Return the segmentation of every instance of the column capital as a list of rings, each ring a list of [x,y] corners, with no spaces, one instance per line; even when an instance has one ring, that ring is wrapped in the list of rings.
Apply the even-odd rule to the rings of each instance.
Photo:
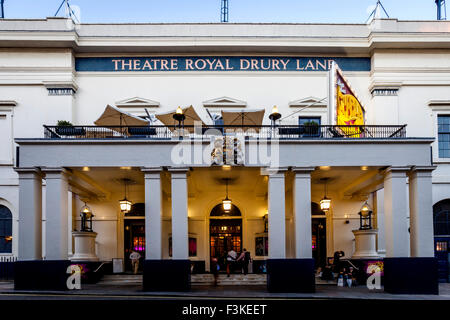
[[[33,179],[37,177],[35,176],[38,176],[42,178],[44,175],[40,168],[36,167],[15,167],[14,169],[19,175],[19,179]]]
[[[168,171],[171,175],[171,178],[174,179],[186,179],[189,174],[190,168],[188,167],[170,167],[169,166]]]
[[[164,168],[160,167],[142,167],[141,170],[144,174],[145,179],[160,178],[161,173],[163,172]]]
[[[393,177],[400,178],[406,177],[406,175],[410,170],[412,168],[405,166],[392,166],[390,167],[389,167],[382,172],[384,174],[385,178],[385,179]]]
[[[436,166],[413,166],[411,169],[410,174],[422,177],[430,177],[432,176],[432,172],[438,167]]]
[[[65,176],[67,176],[69,172],[68,170],[62,167],[42,167],[41,170],[45,175],[45,178],[48,179],[59,179],[61,178],[60,175]]]
[[[273,167],[275,168],[269,167],[264,167],[262,168],[261,169],[261,175],[267,175],[270,177],[274,177],[274,178],[278,177],[279,178],[284,177],[286,172],[288,172],[289,168],[287,167],[278,167],[280,168]]]
[[[306,174],[310,175],[315,169],[315,167],[291,167],[291,171],[297,175],[298,174]]]

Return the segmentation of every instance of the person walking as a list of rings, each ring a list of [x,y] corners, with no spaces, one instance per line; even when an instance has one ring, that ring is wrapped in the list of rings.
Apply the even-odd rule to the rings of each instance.
[[[219,265],[218,258],[213,256],[211,266],[211,270],[213,274],[214,278],[214,286],[217,286],[218,282],[218,275],[220,267]]]
[[[247,275],[248,273],[248,266],[251,261],[251,255],[249,251],[248,251],[244,248],[240,256],[238,257],[237,262],[240,262],[244,275]]]
[[[141,255],[137,252],[133,250],[129,258],[131,259],[132,269],[135,275],[136,274],[137,274],[139,266],[139,260],[141,257]]]

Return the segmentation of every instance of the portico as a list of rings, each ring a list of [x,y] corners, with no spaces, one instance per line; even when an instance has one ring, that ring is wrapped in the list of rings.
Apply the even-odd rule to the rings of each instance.
[[[318,203],[323,196],[322,177],[330,177],[330,196],[333,202],[331,212],[323,215],[327,222],[326,256],[331,256],[335,250],[342,249],[341,238],[351,236],[351,230],[346,234],[333,234],[345,215],[350,215],[351,226],[357,226],[356,211],[374,192],[384,187],[384,214],[386,246],[385,271],[386,291],[397,292],[412,290],[416,292],[432,292],[438,287],[433,278],[418,286],[405,287],[405,282],[398,282],[399,275],[411,279],[423,274],[424,270],[433,276],[435,267],[430,246],[422,244],[432,240],[428,208],[430,175],[433,169],[427,151],[431,140],[415,138],[377,140],[368,139],[279,141],[279,168],[258,164],[240,166],[180,165],[172,162],[171,149],[181,141],[82,139],[64,140],[46,139],[18,139],[22,161],[16,170],[20,178],[20,204],[23,211],[18,228],[27,228],[30,232],[23,234],[19,244],[20,260],[38,264],[59,263],[60,272],[68,262],[68,253],[73,245],[67,243],[67,230],[76,227],[71,218],[78,214],[77,208],[87,194],[92,194],[89,203],[97,216],[94,220],[94,229],[98,234],[98,246],[106,248],[113,245],[111,257],[126,257],[123,252],[123,224],[126,217],[118,211],[117,201],[123,197],[120,178],[127,176],[133,179],[129,197],[135,203],[144,202],[145,237],[144,290],[189,290],[192,267],[208,272],[210,268],[211,250],[210,220],[231,221],[230,218],[241,219],[240,248],[248,248],[259,265],[266,264],[268,291],[283,292],[314,292],[314,271],[317,267],[313,258],[312,237],[312,203]],[[229,180],[229,197],[241,213],[236,217],[212,217],[211,212],[225,197],[224,178]],[[16,284],[23,284],[22,277],[30,272],[45,278],[45,268],[39,268],[34,271],[26,269],[16,275]],[[268,251],[258,255],[255,242],[258,237],[268,239]],[[45,233],[39,233],[43,206],[47,219],[52,218],[52,224],[47,225]],[[203,140],[188,145],[192,150],[200,145],[206,149],[210,142]],[[44,238],[46,256],[44,261],[41,246],[30,247],[29,243],[40,244]],[[249,163],[249,142],[245,143],[245,164]],[[71,210],[67,204],[68,189],[74,198]],[[106,240],[114,229],[118,230],[115,241]],[[264,233],[264,215],[268,216],[268,233]],[[116,221],[113,230],[106,227],[108,219]],[[45,198],[42,198],[42,180],[45,179]],[[411,233],[408,232],[408,215],[411,220]],[[108,261],[108,256],[103,254],[99,259]],[[360,155],[349,158],[349,152]],[[403,273],[406,264],[410,273]],[[195,256],[191,247],[195,244]],[[420,262],[421,269],[414,268]]]

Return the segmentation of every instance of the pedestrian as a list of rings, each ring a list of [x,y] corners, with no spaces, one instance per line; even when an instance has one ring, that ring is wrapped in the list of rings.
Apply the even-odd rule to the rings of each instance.
[[[244,275],[247,275],[248,273],[248,268],[249,264],[251,261],[251,255],[249,251],[247,251],[244,247],[243,251],[237,260],[237,262],[240,262],[241,264]]]
[[[228,252],[227,257],[227,277],[231,277],[230,276],[231,269],[234,269],[234,264],[236,260],[237,256],[237,253],[232,249]]]
[[[136,274],[137,274],[139,266],[139,260],[141,257],[141,255],[137,252],[133,250],[129,258],[131,259],[132,269],[135,275]]]
[[[213,274],[214,278],[214,286],[217,286],[218,280],[218,274],[220,267],[218,262],[218,258],[217,257],[213,257],[212,259],[211,270]]]

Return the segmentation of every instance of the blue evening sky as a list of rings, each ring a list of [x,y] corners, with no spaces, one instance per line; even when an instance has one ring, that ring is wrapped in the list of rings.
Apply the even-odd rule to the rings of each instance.
[[[294,22],[298,23],[307,22],[364,23],[367,19],[377,0],[229,0],[229,22]],[[85,23],[99,22],[103,23],[112,22],[220,22],[220,14],[221,0],[100,0],[70,0],[71,5],[80,7],[80,20]],[[434,0],[383,0],[382,2],[391,17],[403,20],[436,20],[436,8]],[[62,0],[5,0],[5,18],[43,18],[54,15]]]

